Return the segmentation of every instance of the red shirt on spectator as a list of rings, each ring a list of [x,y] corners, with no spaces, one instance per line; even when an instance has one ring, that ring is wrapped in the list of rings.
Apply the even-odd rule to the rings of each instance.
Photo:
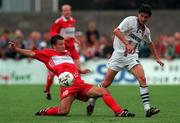
[[[175,54],[179,56],[180,56],[180,43],[176,45],[175,48]]]

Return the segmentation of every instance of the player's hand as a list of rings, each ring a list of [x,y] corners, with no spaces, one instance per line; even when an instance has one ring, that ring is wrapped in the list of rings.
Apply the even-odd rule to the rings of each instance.
[[[160,59],[158,59],[156,61],[159,65],[160,63],[160,67],[161,65],[163,68],[164,64]]]
[[[16,49],[16,47],[15,42],[10,41],[9,43],[8,41],[9,48],[10,48],[15,51]]]
[[[83,69],[81,70],[80,71],[81,74],[86,74],[92,72],[88,69]]]
[[[80,45],[80,41],[76,38],[74,38],[76,43],[79,45]]]
[[[129,43],[125,45],[126,51],[124,51],[128,54],[130,54],[134,52],[134,49]]]

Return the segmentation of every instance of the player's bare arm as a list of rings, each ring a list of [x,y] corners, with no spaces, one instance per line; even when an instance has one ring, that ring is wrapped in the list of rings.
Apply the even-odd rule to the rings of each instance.
[[[125,38],[124,34],[120,31],[121,30],[117,28],[113,31],[114,35],[115,35],[120,39],[125,46],[126,47],[126,51],[128,54],[133,53],[134,48],[133,50],[133,48],[128,42]]]
[[[33,50],[22,49],[17,47],[14,42],[9,42],[9,48],[10,48],[14,51],[26,56],[30,57],[34,57],[35,56],[35,52],[31,51]]]
[[[151,51],[151,52],[153,55],[157,63],[161,65],[162,66],[164,66],[164,63],[161,61],[159,56],[157,52],[153,43],[149,43],[151,44],[148,44],[148,46]]]

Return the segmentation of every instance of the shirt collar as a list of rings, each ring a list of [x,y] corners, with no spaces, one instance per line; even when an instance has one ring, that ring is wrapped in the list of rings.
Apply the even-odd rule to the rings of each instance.
[[[68,19],[64,16],[62,16],[62,17],[64,21],[68,21]],[[73,19],[71,16],[70,18],[71,22]]]

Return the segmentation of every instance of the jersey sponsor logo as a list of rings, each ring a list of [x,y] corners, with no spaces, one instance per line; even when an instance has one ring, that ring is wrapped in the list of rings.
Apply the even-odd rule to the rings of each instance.
[[[135,35],[136,34],[130,33],[128,36],[135,40],[139,43],[143,40],[142,39]]]
[[[68,56],[55,56],[51,57],[51,60],[49,61],[49,65],[53,67],[54,66],[64,63],[67,63],[74,64],[73,60],[70,56],[66,55]]]
[[[74,37],[75,35],[75,27],[69,27],[65,28],[62,28],[60,32],[60,35],[64,37]]]

